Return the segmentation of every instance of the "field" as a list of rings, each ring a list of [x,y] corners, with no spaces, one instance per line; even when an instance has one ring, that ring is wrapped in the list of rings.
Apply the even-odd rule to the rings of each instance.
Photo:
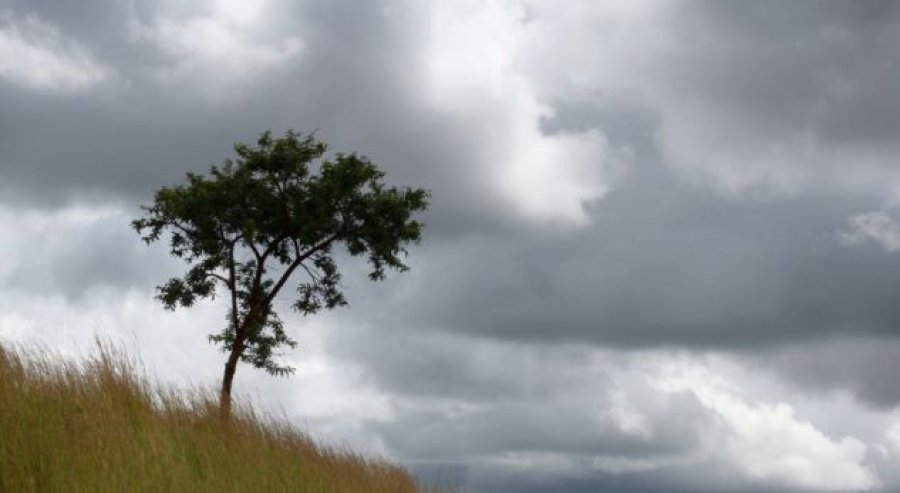
[[[283,421],[260,414],[245,403],[238,403],[232,421],[221,420],[213,391],[173,389],[150,383],[141,365],[121,353],[99,344],[96,354],[76,361],[49,354],[39,348],[0,348],[0,492],[386,492],[395,493],[436,491],[417,484],[404,468],[380,459],[367,458],[345,449],[317,445],[307,436]]]

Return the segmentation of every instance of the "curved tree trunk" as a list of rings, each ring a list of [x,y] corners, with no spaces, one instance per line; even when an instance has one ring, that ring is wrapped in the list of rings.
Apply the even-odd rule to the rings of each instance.
[[[243,341],[235,340],[225,366],[220,393],[220,413],[223,418],[230,418],[231,414],[232,388],[233,379],[240,356],[242,351]]]
[[[234,314],[232,315],[235,326],[235,335],[229,355],[225,365],[220,393],[220,413],[223,419],[227,419],[231,417],[232,391],[232,387],[235,371],[240,358],[245,348],[244,344],[248,336],[247,335],[248,326],[256,317],[257,312],[254,301],[258,298],[258,284],[253,285],[251,297],[251,308],[242,322],[238,326],[238,317]],[[236,300],[236,292],[232,292],[233,300]]]

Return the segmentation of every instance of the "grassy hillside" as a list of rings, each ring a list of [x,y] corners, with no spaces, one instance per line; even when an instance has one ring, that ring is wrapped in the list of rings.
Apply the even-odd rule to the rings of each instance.
[[[219,419],[214,397],[208,392],[189,393],[162,389],[147,382],[137,365],[120,354],[101,348],[96,356],[77,362],[39,355],[37,350],[11,350],[0,347],[0,492],[352,492],[383,492],[398,493],[423,491],[402,467],[380,460],[368,459],[350,452],[316,445],[308,437],[282,422],[261,416],[246,406],[237,406],[234,422],[226,423]]]

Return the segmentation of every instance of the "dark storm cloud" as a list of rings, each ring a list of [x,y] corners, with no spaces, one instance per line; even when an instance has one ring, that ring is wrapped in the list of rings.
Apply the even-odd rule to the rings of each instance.
[[[893,47],[900,36],[900,11],[888,2],[866,1],[849,3],[825,2],[778,5],[772,2],[704,2],[697,7],[680,9],[673,22],[676,42],[671,62],[660,66],[673,76],[660,86],[675,84],[670,96],[694,102],[701,113],[711,117],[699,124],[711,131],[710,136],[726,141],[704,143],[727,154],[747,153],[744,163],[752,174],[753,157],[768,158],[783,169],[771,169],[772,175],[789,174],[793,168],[802,170],[820,186],[840,188],[864,180],[874,190],[879,179],[888,191],[897,180],[896,154],[900,125],[900,97],[889,89],[900,76],[897,51]],[[704,144],[684,157],[702,159]],[[671,113],[669,126],[674,129],[680,126],[677,112]],[[690,132],[681,136],[702,139],[704,135]],[[715,168],[715,159],[710,159],[708,165]]]
[[[210,98],[217,79],[228,79],[229,74],[190,73],[182,79],[160,78],[159,72],[177,70],[180,59],[150,40],[137,38],[125,27],[140,22],[148,30],[170,16],[206,15],[205,9],[186,8],[169,13],[164,2],[153,8],[106,8],[102,3],[80,4],[77,9],[48,2],[16,4],[12,10],[21,17],[36,16],[59,27],[61,34],[85,46],[116,76],[80,94],[51,96],[12,85],[0,85],[0,103],[5,109],[0,120],[0,171],[4,178],[4,199],[38,203],[63,199],[89,192],[145,201],[155,187],[180,181],[185,171],[202,171],[230,156],[233,141],[250,142],[261,130],[293,128],[307,132],[315,130],[336,151],[357,151],[370,156],[386,170],[391,180],[428,187],[436,191],[431,219],[461,226],[467,221],[482,222],[485,215],[476,204],[484,204],[484,188],[472,152],[483,138],[438,117],[433,111],[416,105],[425,56],[421,48],[422,31],[411,18],[419,7],[389,13],[381,3],[338,2],[269,13],[271,31],[299,36],[304,46],[301,54],[276,67],[264,67],[226,88],[223,96]]]
[[[44,198],[53,198],[57,195],[91,191],[133,197],[147,197],[149,186],[180,180],[186,170],[202,170],[229,155],[231,143],[237,139],[248,140],[274,122],[261,123],[278,100],[265,101],[258,96],[268,88],[256,84],[252,89],[257,97],[211,101],[204,99],[207,88],[197,86],[194,94],[186,94],[184,84],[160,79],[159,72],[178,64],[177,56],[148,40],[138,38],[129,28],[142,21],[151,27],[165,11],[164,3],[156,4],[154,9],[136,9],[119,2],[97,2],[66,5],[50,2],[23,2],[12,9],[20,21],[30,16],[52,24],[69,43],[79,43],[115,73],[110,79],[81,93],[50,96],[11,85],[3,85],[0,94],[4,108],[9,108],[1,121],[3,140],[2,168],[4,177]],[[203,14],[203,9],[186,8],[177,13],[184,16]]]
[[[896,161],[900,101],[890,88],[900,76],[896,46],[900,25],[897,9],[881,2],[795,2],[785,5],[769,2],[688,2],[658,4],[617,18],[600,9],[579,11],[580,16],[566,17],[567,11],[536,8],[535,23],[547,16],[548,36],[583,40],[562,51],[553,43],[540,44],[531,72],[551,99],[581,105],[588,99],[593,107],[620,106],[624,100],[649,111],[656,123],[655,134],[665,163],[692,180],[724,190],[727,194],[789,194],[804,188],[845,190],[889,194],[898,180]]]
[[[561,239],[523,232],[501,236],[484,235],[425,245],[413,259],[420,288],[410,295],[408,310],[386,314],[384,324],[422,328],[436,325],[445,330],[498,339],[641,347],[665,345],[701,348],[717,347],[743,350],[846,332],[893,335],[900,320],[900,312],[892,294],[900,288],[900,265],[894,256],[873,245],[850,246],[839,240],[849,214],[872,209],[875,205],[869,197],[843,198],[809,195],[778,201],[729,201],[712,194],[698,193],[658,167],[647,165],[596,208],[592,227]]]
[[[888,410],[895,408],[900,402],[900,389],[896,381],[900,368],[900,346],[894,333],[883,337],[868,337],[848,331],[841,337],[789,345],[746,358],[753,366],[764,370],[777,372],[809,392],[828,392],[841,391],[848,392],[861,401],[874,408]]]

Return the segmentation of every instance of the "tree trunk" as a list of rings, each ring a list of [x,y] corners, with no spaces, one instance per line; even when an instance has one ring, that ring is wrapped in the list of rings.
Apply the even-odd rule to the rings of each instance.
[[[220,394],[220,414],[225,419],[230,418],[231,413],[232,385],[236,367],[242,351],[243,341],[235,340],[225,366]]]
[[[232,385],[236,367],[245,348],[244,344],[249,336],[250,326],[256,318],[257,314],[256,304],[255,300],[259,297],[258,292],[259,290],[257,283],[251,289],[251,294],[249,302],[251,307],[239,327],[235,316],[235,336],[229,356],[225,366],[220,395],[220,413],[223,419],[228,419],[231,415],[232,393]]]

